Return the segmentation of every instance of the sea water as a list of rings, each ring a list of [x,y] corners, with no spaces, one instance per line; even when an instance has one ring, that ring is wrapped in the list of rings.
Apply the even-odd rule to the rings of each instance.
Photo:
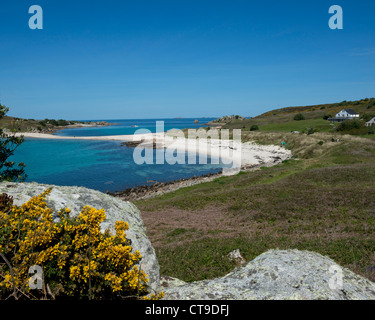
[[[90,127],[82,127],[62,130],[57,132],[56,135],[65,136],[97,136],[120,135],[128,135],[136,133],[137,130],[142,129],[146,129],[153,133],[156,133],[156,121],[163,121],[164,125],[164,131],[175,129],[196,128],[203,127],[205,123],[215,119],[213,118],[200,118],[196,119],[192,118],[183,118],[181,119],[137,119],[115,120],[104,120],[112,125],[108,126]],[[193,122],[198,119],[198,124]],[[97,122],[102,120],[93,120]]]
[[[119,191],[129,188],[154,183],[155,181],[164,182],[212,173],[219,172],[223,166],[222,164],[212,164],[209,158],[207,164],[186,164],[179,164],[171,165],[167,164],[137,165],[132,158],[134,149],[121,145],[121,141],[73,140],[63,140],[26,138],[23,144],[18,148],[11,160],[18,162],[22,161],[26,164],[27,182],[34,182],[67,186],[81,186],[105,192]],[[61,131],[60,135],[90,136],[99,135],[130,134],[123,132],[129,129],[147,128],[152,129],[151,120],[149,126],[143,126],[140,120],[138,127],[126,127],[123,122],[118,121],[119,125],[107,127],[69,129]],[[190,127],[182,120],[177,122],[181,126],[171,124],[171,128]],[[137,123],[126,120],[132,125]]]

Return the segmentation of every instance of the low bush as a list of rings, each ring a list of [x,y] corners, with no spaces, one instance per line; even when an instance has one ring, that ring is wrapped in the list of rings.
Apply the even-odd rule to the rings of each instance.
[[[374,118],[375,117],[375,113],[367,113],[362,116],[362,120],[365,122],[367,122]]]
[[[144,296],[147,292],[147,275],[137,266],[141,260],[141,255],[138,251],[132,252],[131,240],[127,239],[125,232],[128,228],[128,223],[121,221],[115,223],[115,235],[111,234],[107,229],[103,234],[100,229],[100,223],[106,219],[104,210],[98,210],[89,206],[84,207],[77,217],[70,217],[68,208],[58,211],[58,222],[54,222],[54,211],[47,207],[45,197],[51,192],[51,188],[40,195],[32,198],[21,206],[13,206],[12,198],[4,194],[0,198],[0,262],[6,262],[0,264],[0,299],[5,299],[10,296],[19,299],[63,298],[88,299],[119,299],[131,296],[136,297]],[[43,271],[43,289],[31,290],[29,268],[32,266],[40,266]]]
[[[307,135],[310,135],[315,133],[319,131],[315,128],[307,128],[306,131]]]
[[[299,113],[294,116],[294,120],[298,121],[305,120],[305,116],[301,113]]]
[[[336,127],[336,131],[350,131],[354,129],[359,129],[365,125],[359,120],[355,119],[353,120],[347,120],[342,122]]]

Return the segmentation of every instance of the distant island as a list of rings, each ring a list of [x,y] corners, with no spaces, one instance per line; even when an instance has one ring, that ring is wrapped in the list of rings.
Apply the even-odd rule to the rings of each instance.
[[[105,121],[88,121],[88,122],[58,119],[60,120],[52,119],[37,120],[33,119],[24,119],[16,117],[6,116],[0,120],[0,128],[11,130],[16,129],[19,132],[47,133],[51,134],[63,129],[83,127],[106,126],[114,125],[113,123],[109,123]]]

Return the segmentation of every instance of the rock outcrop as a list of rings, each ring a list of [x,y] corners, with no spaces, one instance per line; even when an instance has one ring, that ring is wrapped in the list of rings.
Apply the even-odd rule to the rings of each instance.
[[[375,284],[367,279],[358,275],[347,269],[341,267],[329,258],[313,252],[293,250],[273,250],[267,251],[245,265],[237,268],[232,272],[221,278],[190,283],[166,276],[160,278],[158,262],[153,248],[146,234],[144,225],[139,211],[132,203],[115,198],[97,191],[81,187],[65,187],[39,184],[35,183],[17,183],[1,182],[0,187],[0,193],[6,193],[14,197],[14,203],[20,205],[49,188],[53,188],[51,193],[47,198],[48,205],[57,211],[62,208],[70,207],[72,216],[78,215],[84,205],[89,205],[98,209],[105,209],[107,218],[101,225],[103,230],[108,228],[113,232],[115,221],[121,220],[129,222],[129,229],[126,234],[132,241],[133,248],[140,251],[143,257],[141,267],[147,274],[150,280],[149,285],[155,291],[164,290],[166,300],[226,300],[230,299],[239,300],[295,300],[299,299],[308,300],[352,300],[357,299],[364,300],[368,299],[375,300]],[[236,251],[231,253],[235,259],[239,257]]]
[[[32,197],[40,194],[49,188],[54,188],[46,200],[49,207],[54,208],[56,214],[61,208],[70,207],[72,216],[77,216],[84,206],[89,205],[97,209],[105,209],[106,215],[106,220],[100,225],[103,231],[108,228],[113,232],[115,223],[117,220],[129,222],[129,229],[126,233],[128,238],[131,239],[133,250],[139,250],[142,256],[141,268],[145,271],[149,278],[149,285],[154,290],[158,290],[160,281],[159,266],[154,249],[146,235],[146,231],[138,208],[133,204],[100,192],[82,187],[68,187],[38,184],[36,183],[16,183],[2,182],[0,185],[0,193],[6,193],[14,197],[14,204],[19,205],[23,204]]]
[[[360,299],[364,300],[375,299],[375,284],[368,280],[338,265],[332,260],[317,253],[294,250],[271,250],[259,256],[243,267],[239,267],[229,274],[221,278],[196,282],[165,289],[165,299],[170,300],[245,300],[344,300]]]
[[[244,120],[247,118],[237,115],[232,115],[228,116],[224,116],[220,118],[214,120],[209,123],[211,123],[215,124],[216,123],[227,123],[232,121],[233,120]]]
[[[160,284],[161,290],[164,290],[168,288],[174,288],[187,284],[187,283],[179,279],[168,276],[161,276],[160,279]]]

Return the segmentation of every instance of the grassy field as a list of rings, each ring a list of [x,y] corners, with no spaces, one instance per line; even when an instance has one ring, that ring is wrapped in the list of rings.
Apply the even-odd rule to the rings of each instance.
[[[326,120],[320,119],[312,119],[310,120],[294,121],[290,121],[283,123],[273,123],[267,124],[260,126],[260,131],[274,132],[276,131],[287,132],[296,131],[303,132],[303,131],[307,132],[308,129],[311,128],[318,130],[320,132],[333,132],[334,125]]]
[[[308,128],[313,128],[321,132],[334,132],[334,127],[338,124],[333,124],[328,121],[323,119],[323,117],[333,117],[344,108],[353,109],[360,114],[361,118],[370,120],[372,116],[375,117],[375,98],[370,99],[364,99],[356,101],[345,101],[338,103],[299,107],[289,107],[270,111],[253,118],[244,120],[238,120],[234,119],[226,123],[225,127],[223,128],[234,129],[250,130],[251,125],[255,125],[259,126],[259,130],[265,132],[280,132],[303,131],[307,132]],[[306,119],[299,121],[294,120],[295,114],[302,113]]]
[[[375,199],[374,195],[375,177],[375,140],[369,136],[365,138],[346,135],[340,135],[340,142],[331,142],[333,134],[326,132],[321,132],[310,135],[288,133],[290,128],[288,123],[283,124],[269,124],[269,131],[273,125],[279,125],[279,132],[268,132],[267,127],[263,128],[263,132],[243,132],[243,140],[266,144],[279,144],[283,139],[287,144],[287,148],[291,149],[295,158],[273,167],[251,172],[243,172],[235,176],[219,178],[212,182],[181,189],[155,198],[136,202],[142,213],[149,237],[157,253],[161,269],[161,274],[179,278],[186,281],[193,281],[223,276],[236,266],[225,257],[231,250],[239,249],[248,262],[267,250],[276,248],[310,250],[329,256],[338,263],[375,282]],[[317,120],[316,125],[322,122]]]

